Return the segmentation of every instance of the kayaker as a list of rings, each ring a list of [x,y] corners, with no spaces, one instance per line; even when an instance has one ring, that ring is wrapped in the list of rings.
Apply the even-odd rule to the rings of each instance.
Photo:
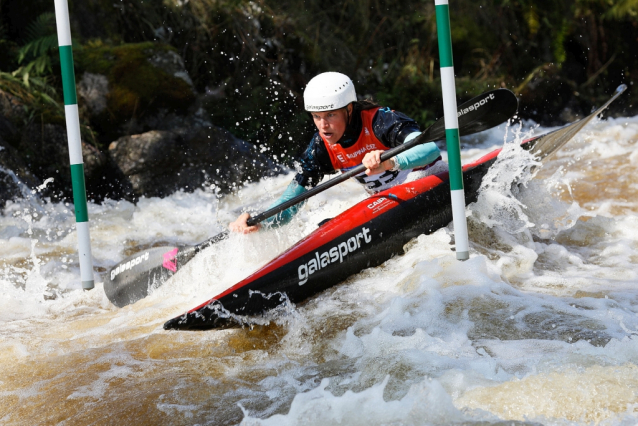
[[[335,72],[326,72],[312,78],[304,91],[304,109],[309,112],[317,129],[308,147],[301,156],[297,174],[280,198],[268,208],[274,207],[299,195],[320,183],[324,176],[339,170],[346,171],[363,163],[367,170],[354,178],[371,194],[384,190],[395,185],[447,170],[447,164],[441,160],[440,151],[434,142],[419,145],[383,162],[379,160],[382,152],[408,141],[421,134],[417,123],[403,113],[382,107],[370,101],[358,101],[353,83],[348,76]],[[287,209],[255,226],[248,226],[246,222],[251,216],[245,212],[229,225],[230,231],[246,233],[257,231],[261,225],[280,226],[289,222],[304,203],[300,203]]]

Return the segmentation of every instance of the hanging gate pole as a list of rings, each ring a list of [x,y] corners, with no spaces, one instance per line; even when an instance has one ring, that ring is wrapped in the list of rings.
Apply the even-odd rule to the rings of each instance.
[[[449,172],[456,253],[457,260],[469,260],[469,249],[467,223],[465,212],[465,200],[460,152],[460,145],[454,71],[453,63],[448,0],[435,0],[435,5],[440,62],[440,67],[446,134],[446,141],[448,154]]]
[[[88,212],[80,131],[74,70],[70,24],[67,0],[55,0],[55,10],[62,78],[70,164],[78,241],[78,247],[81,279],[83,289],[88,290],[94,288],[93,264],[91,250],[88,217]]]

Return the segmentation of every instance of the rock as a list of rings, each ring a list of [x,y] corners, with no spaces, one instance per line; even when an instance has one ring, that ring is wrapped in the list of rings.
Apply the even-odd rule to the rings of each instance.
[[[39,178],[33,175],[23,160],[19,151],[15,147],[20,143],[20,132],[18,126],[26,120],[26,110],[21,101],[15,96],[0,89],[0,208],[4,207],[7,201],[30,196],[32,190],[42,183]]]
[[[51,115],[45,111],[29,122],[27,110],[19,98],[7,92],[0,90],[0,147],[3,158],[0,165],[4,170],[1,177],[3,188],[0,192],[4,200],[25,195],[25,191],[32,191],[46,179],[53,178],[53,183],[46,186],[41,195],[70,199],[72,198],[67,135],[63,117]],[[82,141],[86,188],[90,199],[101,199],[107,196],[113,198],[123,198],[126,189],[119,186],[124,180],[107,156],[94,146]],[[90,94],[93,98],[93,107],[99,108],[100,98],[104,81],[97,76],[91,76],[82,83],[86,95]]]
[[[0,208],[4,207],[7,201],[30,196],[30,191],[40,185],[40,180],[32,174],[24,163],[15,149],[0,138]]]
[[[55,178],[53,184],[48,187],[51,195],[67,198],[72,198],[72,187],[70,171],[70,162],[66,127],[58,124],[42,124],[30,123],[23,132],[20,144],[18,148],[28,168],[39,179]],[[101,152],[95,147],[82,141],[82,146],[86,188],[90,199],[92,194],[99,198],[104,197],[104,191],[99,189],[103,186],[103,176],[112,174],[108,169],[111,165],[106,155]]]
[[[233,183],[256,179],[280,172],[275,164],[256,151],[255,147],[235,137],[225,130],[210,125],[206,127],[194,127],[172,130],[156,130],[137,135],[121,137],[108,147],[111,157],[130,184],[134,195],[141,196],[166,196],[178,190],[192,191],[199,187],[214,184],[223,192],[228,192],[234,187]]]
[[[156,67],[173,76],[174,77],[183,79],[193,90],[195,88],[192,81],[186,70],[184,62],[180,56],[174,50],[157,50],[148,60]]]
[[[18,143],[19,137],[18,125],[24,121],[26,116],[26,110],[18,98],[4,91],[0,90],[0,137],[6,142],[14,145]]]
[[[87,46],[75,53],[79,78],[78,91],[78,104],[83,116],[96,132],[101,143],[106,144],[124,135],[137,134],[157,129],[157,123],[163,120],[156,117],[177,116],[185,116],[194,112],[191,107],[195,105],[196,95],[193,85],[182,60],[173,47],[160,43],[147,42],[143,43],[113,46],[101,44]]]
[[[77,86],[77,93],[83,104],[88,110],[91,115],[98,115],[105,111],[107,104],[107,97],[109,90],[108,79],[103,75],[84,72]]]

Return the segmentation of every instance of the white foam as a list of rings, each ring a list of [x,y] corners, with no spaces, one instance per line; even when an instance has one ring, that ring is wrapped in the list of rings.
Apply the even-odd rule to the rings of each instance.
[[[388,381],[387,377],[383,382],[358,393],[348,391],[342,396],[336,396],[326,390],[330,380],[324,379],[318,387],[308,392],[296,395],[287,415],[276,415],[264,420],[246,416],[240,424],[245,426],[290,425],[314,425],[339,424],[357,425],[384,424],[439,424],[464,421],[465,417],[453,404],[451,399],[437,381],[426,380],[412,386],[406,395],[399,401],[386,401],[383,394]]]
[[[80,290],[73,214],[68,205],[32,199],[7,203],[0,220],[0,351],[10,361],[46,360],[95,350],[96,360],[74,367],[100,371],[81,380],[63,397],[91,402],[93,409],[109,405],[107,390],[123,379],[143,386],[157,386],[158,381],[144,379],[146,373],[172,377],[178,365],[202,365],[208,380],[237,386],[219,396],[216,385],[210,384],[211,402],[222,398],[229,407],[240,401],[246,412],[242,424],[377,424],[381,423],[410,424],[511,420],[524,418],[546,424],[579,423],[577,403],[566,410],[550,409],[552,395],[539,392],[528,405],[520,396],[539,383],[585,384],[585,378],[601,378],[607,367],[633,371],[626,366],[637,363],[638,299],[635,284],[638,279],[638,205],[636,199],[618,192],[637,190],[635,175],[638,118],[597,121],[545,163],[542,170],[532,170],[538,163],[511,140],[544,131],[527,122],[522,128],[504,126],[475,141],[462,157],[470,162],[508,141],[477,202],[469,207],[471,259],[459,263],[452,250],[453,233],[447,227],[408,243],[406,254],[364,271],[296,307],[286,306],[268,318],[276,324],[255,333],[266,347],[234,353],[236,342],[255,338],[248,330],[187,333],[161,331],[162,322],[209,299],[242,279],[313,230],[321,220],[335,216],[367,195],[355,182],[346,182],[312,198],[287,227],[251,235],[236,235],[205,250],[163,286],[138,303],[118,310],[108,302],[99,281],[93,291]],[[155,243],[196,244],[221,231],[243,210],[262,211],[288,186],[292,173],[246,185],[236,194],[220,198],[212,189],[177,194],[164,198],[145,198],[135,205],[125,201],[88,204],[95,265],[100,274],[135,250]],[[202,384],[184,374],[151,405],[170,421],[178,423],[186,417],[195,423],[207,406],[182,388]],[[583,400],[580,414],[587,420],[600,411],[608,424],[626,424],[637,419],[632,409]],[[632,382],[614,374],[609,395],[630,394]],[[46,378],[36,377],[30,390],[36,395]],[[21,390],[3,388],[8,382],[0,381],[0,394],[13,395]],[[484,402],[491,391],[502,404]],[[207,412],[207,419],[231,422]],[[510,414],[503,407],[516,407]]]

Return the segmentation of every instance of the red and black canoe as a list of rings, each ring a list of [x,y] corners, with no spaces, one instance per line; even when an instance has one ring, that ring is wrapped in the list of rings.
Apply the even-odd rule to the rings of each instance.
[[[418,235],[431,233],[449,224],[452,219],[449,178],[446,172],[393,187],[368,198],[321,225],[318,229],[250,276],[188,312],[165,323],[164,329],[199,330],[230,327],[250,323],[252,316],[260,315],[288,300],[293,303],[300,302],[326,289],[367,268],[378,266],[395,255],[402,254],[404,245]],[[590,121],[599,114],[625,90],[625,85],[619,87],[613,97],[604,105],[586,118],[549,133],[523,141],[522,148],[533,151],[540,159],[548,156],[568,141]],[[494,163],[501,149],[498,149],[463,167],[463,174],[466,204],[476,201],[483,177]]]
[[[155,246],[144,249],[112,266],[104,278],[103,286],[105,294],[115,306],[122,307],[135,302],[145,297],[168,280],[201,251],[228,238],[230,231],[224,231],[196,245],[183,245]],[[458,110],[459,120],[459,131],[461,135],[473,134],[492,128],[505,122],[515,114],[518,104],[516,97],[511,91],[504,89],[497,89],[482,94],[460,105]],[[246,222],[251,225],[258,223],[292,206],[364,171],[365,167],[360,165],[316,186],[289,200],[252,217]],[[384,152],[381,156],[382,161],[420,144],[440,140],[445,137],[444,120],[437,120],[417,137],[405,143]]]

